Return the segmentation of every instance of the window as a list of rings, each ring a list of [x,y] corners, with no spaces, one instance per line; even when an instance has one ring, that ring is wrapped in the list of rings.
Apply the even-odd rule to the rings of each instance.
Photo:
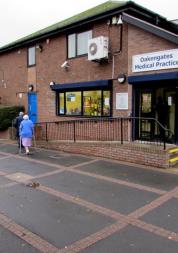
[[[64,114],[65,113],[64,110],[64,93],[60,93],[59,95],[60,107],[60,114]]]
[[[110,116],[110,91],[103,91],[103,116]]]
[[[78,92],[66,92],[66,115],[81,115],[81,93],[80,91]]]
[[[71,34],[73,35],[69,35],[68,38],[68,58],[72,58],[76,56],[76,34]]]
[[[98,90],[94,91],[84,91],[83,94],[83,101],[84,99],[83,108],[83,114],[89,116],[101,116],[101,110],[102,106],[101,101],[102,98],[101,97],[102,93],[101,90]]]
[[[87,54],[88,50],[88,40],[92,38],[92,30],[88,31],[76,34],[77,33],[71,34],[68,37],[68,58],[74,58],[74,57]]]
[[[69,115],[77,116],[96,117],[107,116],[111,116],[110,95],[110,90],[104,90],[100,89],[102,90],[91,90],[63,92],[58,93],[58,100],[57,109],[58,115],[62,115],[71,116]]]
[[[29,48],[28,49],[28,66],[32,66],[36,64],[35,53],[35,47],[31,47]]]

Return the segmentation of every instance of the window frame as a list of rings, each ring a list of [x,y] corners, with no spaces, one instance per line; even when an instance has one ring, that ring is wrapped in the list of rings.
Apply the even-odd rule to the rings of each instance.
[[[108,87],[109,88],[104,87],[100,87],[100,89],[96,88],[76,89],[69,89],[58,91],[56,93],[56,115],[62,117],[78,117],[91,118],[112,117],[112,89]],[[101,91],[101,116],[98,116],[84,115],[84,102],[83,104],[84,96],[84,92],[87,91]],[[81,114],[79,115],[74,115],[66,114],[66,93],[69,92],[81,92]],[[104,115],[103,111],[104,107],[104,91],[108,91],[110,92],[109,97],[110,104],[109,115]],[[64,113],[60,113],[60,93],[64,93]]]
[[[77,32],[71,33],[67,35],[67,59],[72,59],[85,56],[89,53],[87,52],[83,54],[78,54],[78,40],[79,42],[78,38],[80,34],[84,33],[91,32],[91,39],[93,35],[93,33],[92,29],[88,29],[88,30]],[[70,35],[75,35],[75,56],[69,57],[69,36],[72,36]]]
[[[28,67],[32,67],[36,65],[36,47],[34,46],[30,46],[32,47],[28,47],[27,50],[27,65]],[[30,64],[29,63],[30,57],[29,50],[33,48],[34,50],[34,63]]]

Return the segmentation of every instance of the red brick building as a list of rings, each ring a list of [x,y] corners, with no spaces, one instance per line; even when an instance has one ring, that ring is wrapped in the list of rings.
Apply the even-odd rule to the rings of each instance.
[[[37,32],[0,48],[0,104],[17,104],[24,105],[30,117],[34,122],[57,121],[80,118],[94,118],[126,117],[131,115],[135,117],[155,118],[166,122],[160,122],[173,131],[173,137],[176,143],[178,139],[178,91],[177,87],[178,77],[178,25],[168,21],[158,14],[150,11],[130,1],[126,2],[109,1],[87,11]],[[148,119],[134,124],[133,129],[135,136],[141,138],[153,133],[156,135],[157,129],[153,129],[152,124]],[[159,112],[156,101],[159,97],[167,106],[164,112]],[[165,117],[158,115],[162,113]]]

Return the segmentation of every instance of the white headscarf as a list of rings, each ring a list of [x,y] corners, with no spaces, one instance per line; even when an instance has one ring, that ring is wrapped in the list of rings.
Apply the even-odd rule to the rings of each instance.
[[[29,116],[28,115],[24,115],[23,118],[24,120],[28,120],[29,118]]]

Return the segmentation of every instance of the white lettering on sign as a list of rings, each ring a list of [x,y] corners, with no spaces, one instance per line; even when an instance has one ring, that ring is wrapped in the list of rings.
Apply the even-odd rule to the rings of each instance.
[[[156,70],[165,69],[178,68],[178,49],[174,49],[170,50],[162,51],[150,53],[132,56],[132,72],[140,72]]]

